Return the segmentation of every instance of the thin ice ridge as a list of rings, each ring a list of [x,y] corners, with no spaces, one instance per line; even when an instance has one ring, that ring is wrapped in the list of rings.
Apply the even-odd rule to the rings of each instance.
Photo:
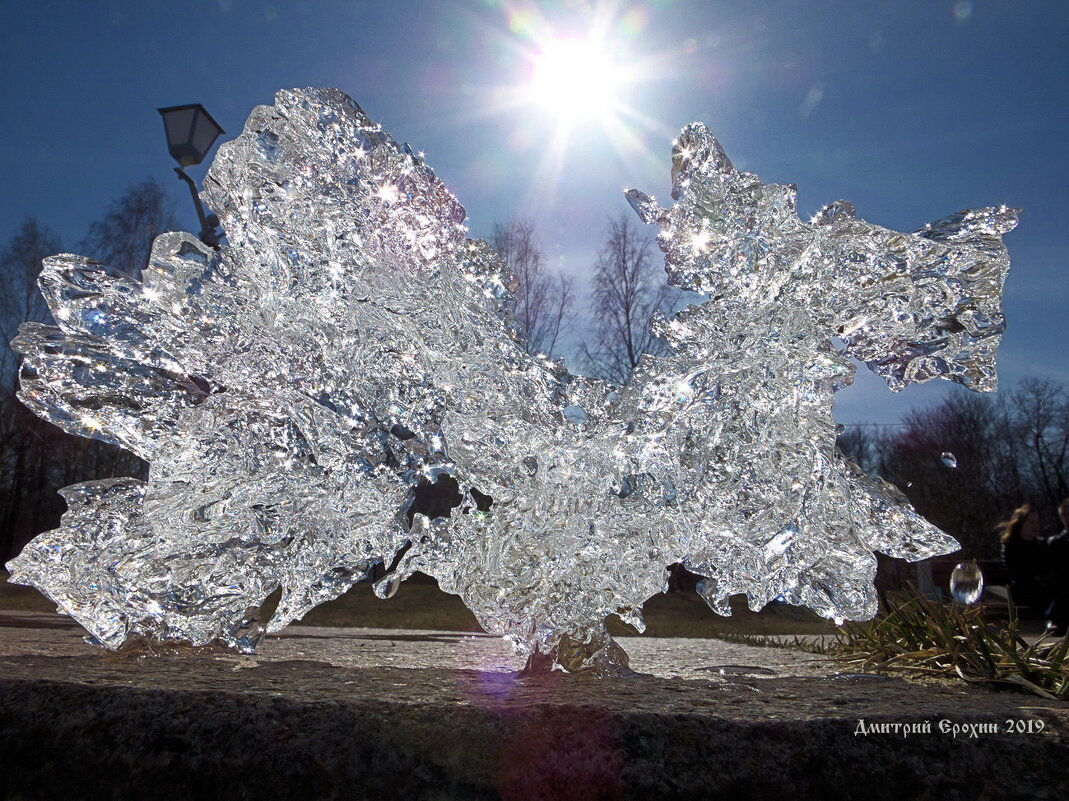
[[[777,597],[834,618],[866,619],[876,612],[873,550],[912,560],[956,550],[957,542],[920,518],[895,488],[861,473],[836,452],[833,393],[853,380],[852,355],[885,378],[892,390],[940,376],[982,391],[995,387],[994,354],[1004,326],[999,297],[1009,261],[1000,237],[1016,225],[1016,211],[1002,207],[962,212],[909,235],[865,223],[841,200],[807,223],[797,217],[794,191],[737,171],[702,124],[687,126],[673,147],[673,207],[631,190],[627,196],[644,221],[657,224],[670,282],[709,299],[655,325],[673,353],[643,361],[625,388],[568,374],[563,364],[527,355],[516,339],[509,306],[514,280],[484,241],[465,238],[464,210],[418,155],[396,143],[349,98],[336,90],[280,91],[273,106],[255,108],[241,136],[220,148],[205,183],[205,198],[221,219],[228,241],[218,254],[184,233],[160,236],[140,281],[69,253],[46,260],[40,283],[58,325],[25,324],[15,346],[25,357],[20,398],[38,414],[72,433],[116,443],[150,461],[150,480],[108,479],[68,487],[62,526],[35,539],[9,566],[13,581],[37,586],[109,649],[141,636],[254,649],[264,633],[256,612],[274,590],[282,597],[265,630],[274,632],[366,577],[377,563],[397,565],[375,588],[384,598],[417,569],[463,599],[487,631],[508,636],[522,653],[550,655],[574,670],[617,656],[603,626],[611,613],[642,629],[641,604],[667,587],[666,566],[679,562],[705,577],[698,589],[715,611],[729,615],[728,596],[744,592],[755,610]],[[412,507],[417,488],[447,476],[459,483],[461,500],[448,517],[429,518]]]

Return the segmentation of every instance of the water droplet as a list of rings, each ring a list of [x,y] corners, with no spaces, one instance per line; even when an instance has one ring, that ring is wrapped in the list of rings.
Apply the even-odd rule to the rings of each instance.
[[[957,457],[951,452],[947,451],[942,453],[940,459],[946,466],[953,469],[958,467]]]
[[[401,583],[402,577],[398,570],[384,576],[374,583],[373,588],[375,595],[379,598],[384,600],[393,597],[397,592]]]
[[[959,603],[970,604],[978,602],[983,590],[983,576],[975,560],[961,563],[956,565],[952,572],[950,580],[950,593]]]

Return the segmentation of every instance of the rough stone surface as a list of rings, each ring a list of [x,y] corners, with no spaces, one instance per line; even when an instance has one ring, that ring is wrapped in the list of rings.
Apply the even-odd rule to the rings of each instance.
[[[1013,692],[917,686],[899,679],[836,674],[834,665],[801,653],[700,640],[631,639],[625,644],[640,675],[613,681],[557,674],[520,678],[506,647],[495,638],[438,632],[290,628],[252,659],[220,651],[106,654],[81,642],[80,630],[53,616],[0,613],[0,799],[371,798],[419,799],[818,798],[1062,799],[1068,796],[1069,706]],[[869,723],[931,723],[931,734],[856,734],[859,720]],[[999,731],[972,737],[939,733],[939,722],[994,724]],[[1005,733],[1007,720],[1044,721],[1040,734]]]

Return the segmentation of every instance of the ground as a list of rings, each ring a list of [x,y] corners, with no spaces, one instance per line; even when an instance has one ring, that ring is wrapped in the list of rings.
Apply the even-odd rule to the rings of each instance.
[[[84,643],[83,632],[68,619],[51,613],[0,612],[0,800],[13,801],[232,799],[525,799],[732,799],[854,799],[901,801],[912,798],[1058,801],[1069,797],[1069,704],[966,685],[947,687],[918,686],[897,678],[845,672],[821,656],[784,648],[761,648],[713,639],[621,637],[636,674],[608,678],[551,673],[523,676],[515,671],[522,663],[500,638],[461,632],[291,626],[250,657],[219,649],[168,648],[114,653]]]
[[[806,610],[779,604],[753,614],[737,603],[730,619],[714,615],[694,591],[662,594],[647,603],[647,635],[620,637],[634,673],[613,677],[518,673],[524,661],[500,638],[480,634],[471,613],[428,578],[418,575],[389,600],[375,599],[367,582],[265,642],[255,655],[243,656],[224,649],[150,645],[115,654],[85,643],[83,630],[34,590],[10,584],[0,575],[0,801],[47,801],[77,798],[142,799],[367,798],[500,799],[767,799],[964,799],[1050,801],[1069,797],[1069,703],[967,684],[919,685],[900,678],[849,671],[824,655],[716,639],[730,634],[818,635],[834,628]]]

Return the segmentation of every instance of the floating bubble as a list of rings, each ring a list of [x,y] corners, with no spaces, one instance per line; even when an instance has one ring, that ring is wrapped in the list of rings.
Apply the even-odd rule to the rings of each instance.
[[[956,456],[951,452],[943,452],[940,457],[943,464],[950,468],[954,469],[958,467],[958,461]]]
[[[972,604],[978,601],[982,594],[984,583],[982,572],[979,568],[975,560],[968,562],[963,562],[956,565],[951,574],[949,586],[952,597],[957,601],[964,604]]]

